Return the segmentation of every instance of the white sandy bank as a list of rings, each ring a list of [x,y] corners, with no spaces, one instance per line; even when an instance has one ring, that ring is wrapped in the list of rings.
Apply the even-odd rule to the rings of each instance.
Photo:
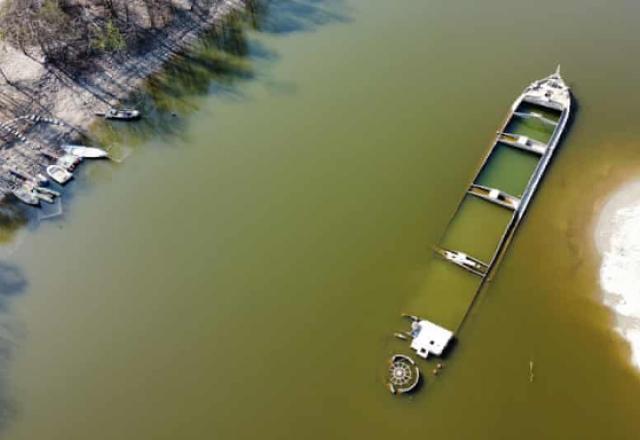
[[[616,331],[630,343],[633,364],[640,369],[640,180],[624,187],[614,194],[604,206],[596,228],[596,244],[602,255],[602,262],[600,270],[600,282],[604,292],[604,303],[613,310],[616,315]]]

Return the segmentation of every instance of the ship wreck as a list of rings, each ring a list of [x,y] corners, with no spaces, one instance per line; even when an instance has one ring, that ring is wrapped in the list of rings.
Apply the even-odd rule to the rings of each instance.
[[[440,357],[445,355],[486,282],[498,264],[517,228],[522,220],[566,129],[571,112],[572,98],[570,89],[563,79],[559,67],[549,76],[531,83],[514,102],[482,163],[462,197],[440,242],[434,248],[435,260],[442,261],[447,267],[441,270],[444,287],[429,292],[431,302],[423,305],[419,313],[404,316],[410,320],[410,330],[395,333],[396,337],[409,342],[410,347],[420,358]],[[464,224],[472,225],[476,233],[483,232],[477,212],[464,207],[476,203],[477,209],[496,209],[504,221],[495,230],[495,240],[483,248],[482,255],[473,254],[473,250],[452,247],[461,244],[450,238],[449,230]],[[446,284],[453,275],[458,276],[454,271],[465,271],[464,277],[472,277],[476,280],[464,280],[466,286],[474,286],[466,296],[455,299],[455,310],[447,310],[439,304],[453,302],[446,296],[455,293],[446,288]],[[519,178],[504,178],[505,174],[513,174],[513,168],[524,170]],[[393,388],[393,377],[389,376],[386,384],[397,393],[398,388]],[[433,370],[436,375],[442,364],[438,363],[438,368]],[[515,162],[510,162],[512,155]]]

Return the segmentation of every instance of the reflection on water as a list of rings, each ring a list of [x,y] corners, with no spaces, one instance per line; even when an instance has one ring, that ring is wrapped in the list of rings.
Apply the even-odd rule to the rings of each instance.
[[[25,206],[18,204],[17,200],[6,200],[0,203],[0,244],[5,244],[10,242],[14,238],[16,233],[29,222],[29,213],[33,213],[33,210]]]
[[[28,287],[28,282],[21,267],[11,262],[0,260],[0,431],[4,430],[14,417],[16,410],[16,405],[9,390],[8,381],[8,369],[12,354],[21,335],[20,328],[8,307],[9,299],[25,292]],[[5,257],[15,250],[19,243],[15,243],[16,236],[21,229],[31,224],[35,226],[37,222],[37,212],[32,208],[21,205],[15,200],[5,200],[0,205],[0,256]]]
[[[142,90],[129,98],[131,105],[141,110],[144,117],[134,124],[109,121],[98,121],[92,131],[99,143],[108,147],[112,155],[118,160],[130,153],[127,149],[139,144],[153,136],[161,136],[179,139],[185,135],[185,118],[199,110],[202,102],[196,98],[212,94],[241,99],[243,94],[237,86],[238,81],[252,78],[252,69],[247,57],[249,50],[246,29],[247,14],[238,14],[205,35],[201,42],[191,51],[173,57],[161,72],[148,79]]]
[[[28,283],[21,268],[14,264],[5,262],[0,262],[0,431],[3,431],[14,418],[17,408],[16,404],[10,391],[9,384],[8,370],[12,355],[18,342],[22,337],[21,327],[16,321],[12,313],[7,309],[9,299],[26,291]]]
[[[254,23],[257,29],[263,32],[277,34],[284,34],[317,30],[320,26],[338,23],[347,23],[352,20],[346,0],[273,0],[266,2],[259,2],[255,10],[258,14],[254,15]]]

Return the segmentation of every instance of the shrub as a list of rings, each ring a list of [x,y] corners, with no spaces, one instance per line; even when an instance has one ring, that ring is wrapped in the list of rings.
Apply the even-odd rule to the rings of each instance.
[[[98,31],[96,36],[91,40],[91,46],[96,49],[107,52],[118,52],[126,49],[127,45],[125,38],[119,28],[114,24],[112,20],[108,20],[103,28]]]

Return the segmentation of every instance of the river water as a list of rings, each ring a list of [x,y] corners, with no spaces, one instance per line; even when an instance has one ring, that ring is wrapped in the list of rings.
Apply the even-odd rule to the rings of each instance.
[[[138,125],[97,127],[95,135],[111,142],[122,163],[99,162],[84,166],[66,190],[63,216],[2,230],[0,385],[4,439],[272,439],[385,438],[402,435],[448,438],[637,438],[639,433],[640,377],[630,361],[630,348],[614,329],[614,318],[602,301],[593,231],[600,209],[611,192],[640,173],[637,70],[639,4],[627,1],[543,0],[528,3],[494,0],[463,5],[459,2],[412,0],[275,0],[253,18],[254,25],[227,31],[222,49],[210,44],[188,62],[180,61],[153,82],[138,102],[150,116]],[[578,102],[575,119],[497,273],[480,296],[442,373],[411,398],[393,398],[383,386],[384,359],[392,352],[391,333],[405,325],[398,316],[428,294],[434,271],[445,278],[448,272],[433,267],[431,245],[437,241],[511,103],[527,83],[551,73],[559,62]],[[535,379],[530,383],[529,364],[533,361]]]

